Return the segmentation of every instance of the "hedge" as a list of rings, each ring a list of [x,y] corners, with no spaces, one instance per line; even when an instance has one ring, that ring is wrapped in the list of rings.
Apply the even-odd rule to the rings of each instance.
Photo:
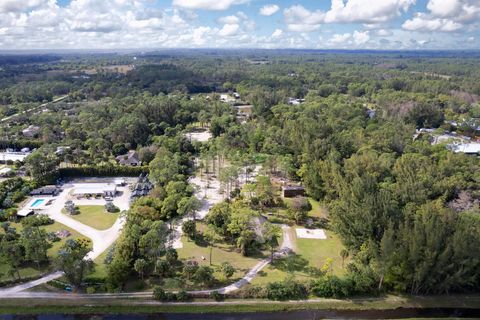
[[[124,176],[130,176],[134,177],[149,172],[148,166],[137,167],[125,166],[83,166],[79,167],[60,168],[59,171],[60,177],[64,178],[69,177],[74,177],[97,176],[101,177]]]
[[[35,140],[0,140],[0,149],[5,149],[10,148],[17,149],[28,148],[32,149],[41,147],[43,144],[43,142]]]

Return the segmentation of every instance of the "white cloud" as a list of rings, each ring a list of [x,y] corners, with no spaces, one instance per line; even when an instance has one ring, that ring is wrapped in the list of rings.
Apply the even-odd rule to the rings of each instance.
[[[48,2],[44,0],[1,0],[0,3],[0,13],[19,12],[26,11],[36,7],[38,7]]]
[[[351,39],[352,35],[349,33],[346,33],[342,34],[334,34],[332,38],[328,42],[334,45],[344,44],[347,41]]]
[[[219,35],[225,37],[231,37],[235,35],[236,35],[240,28],[241,27],[237,24],[225,24],[221,30],[219,31]]]
[[[361,32],[357,31],[354,31],[353,36],[353,40],[355,44],[359,45],[363,45],[368,42],[370,38],[369,33],[368,31]]]
[[[233,5],[241,4],[249,2],[251,0],[173,0],[173,5],[185,8],[192,9],[220,10],[226,10]]]
[[[274,38],[279,38],[283,35],[283,31],[281,29],[277,29],[272,33],[271,37]]]
[[[430,0],[427,4],[428,13],[424,12],[417,12],[414,17],[405,21],[402,26],[406,30],[415,31],[430,32],[434,31],[449,32],[458,31],[469,25],[476,23],[480,20],[480,1],[476,0]]]
[[[284,10],[285,20],[290,31],[307,32],[319,29],[320,25],[326,23],[362,23],[376,27],[379,23],[383,23],[397,17],[414,5],[416,0],[369,0],[368,4],[363,0],[332,0],[330,10],[324,12],[320,10],[311,11],[300,5],[294,5]]]
[[[316,30],[320,27],[320,25],[324,20],[324,13],[319,10],[312,12],[300,5],[295,5],[284,10],[284,15],[287,26],[290,31],[299,32],[308,32]]]
[[[346,2],[343,0],[332,0],[331,8],[325,15],[325,22],[328,23],[351,22],[372,23],[384,22],[401,15],[401,13],[407,11],[411,6],[415,4],[415,0],[372,0],[368,1],[368,5],[364,0],[347,0]]]
[[[464,27],[459,23],[447,19],[433,18],[426,16],[425,14],[419,13],[413,18],[404,22],[402,26],[405,30],[414,31],[438,31],[449,32],[456,31]]]
[[[273,4],[269,4],[264,6],[260,9],[259,13],[264,16],[270,16],[276,13],[280,8],[278,5]]]
[[[229,15],[231,16],[227,16],[219,18],[218,21],[223,24],[238,24],[240,22],[240,18],[234,15]]]

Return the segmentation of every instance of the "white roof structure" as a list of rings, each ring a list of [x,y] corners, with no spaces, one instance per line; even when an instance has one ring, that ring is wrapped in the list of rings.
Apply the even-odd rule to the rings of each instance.
[[[0,152],[0,161],[24,161],[26,157],[30,155],[30,153],[14,152]]]
[[[8,167],[7,167],[0,169],[0,176],[3,175],[7,174],[12,171],[12,169]]]
[[[480,143],[466,143],[464,144],[456,144],[450,145],[452,149],[455,153],[477,154],[479,154],[480,156]]]
[[[118,186],[120,186],[124,184],[125,184],[125,179],[123,178],[117,178],[115,179],[114,180],[114,184]]]
[[[75,195],[96,194],[105,194],[116,193],[116,187],[114,184],[96,183],[91,183],[87,184],[77,184],[73,190],[73,194]]]
[[[17,212],[17,216],[25,217],[31,214],[33,214],[33,210],[31,209],[22,209]]]

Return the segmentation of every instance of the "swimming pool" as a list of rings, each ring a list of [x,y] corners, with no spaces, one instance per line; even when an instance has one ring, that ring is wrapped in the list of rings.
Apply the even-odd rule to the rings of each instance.
[[[33,201],[30,206],[32,208],[40,206],[45,200],[46,199],[37,199]]]

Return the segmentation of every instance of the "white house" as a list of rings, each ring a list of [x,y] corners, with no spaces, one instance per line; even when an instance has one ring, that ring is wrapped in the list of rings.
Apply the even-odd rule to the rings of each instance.
[[[29,127],[23,130],[22,129],[22,134],[26,137],[34,137],[38,135],[40,131],[40,127],[32,125],[29,126]]]

